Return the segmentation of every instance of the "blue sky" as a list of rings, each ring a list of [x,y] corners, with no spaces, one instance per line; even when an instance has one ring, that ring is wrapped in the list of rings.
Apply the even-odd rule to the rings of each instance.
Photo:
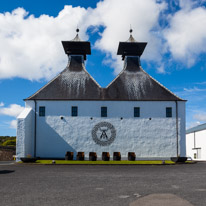
[[[206,0],[200,0],[193,1],[187,0],[158,1],[152,0],[104,0],[100,2],[95,0],[60,0],[56,1],[42,0],[9,0],[0,2],[0,135],[16,135],[16,118],[25,105],[23,99],[31,95],[64,69],[67,63],[67,57],[64,53],[60,40],[70,40],[75,38],[77,24],[80,29],[80,38],[91,42],[92,55],[87,57],[86,67],[89,72],[102,87],[106,87],[122,69],[121,57],[116,55],[119,41],[126,41],[129,37],[130,24],[132,25],[134,38],[138,41],[147,41],[148,44],[141,58],[142,68],[162,84],[182,98],[188,100],[186,105],[186,124],[188,128],[206,122],[206,28]]]

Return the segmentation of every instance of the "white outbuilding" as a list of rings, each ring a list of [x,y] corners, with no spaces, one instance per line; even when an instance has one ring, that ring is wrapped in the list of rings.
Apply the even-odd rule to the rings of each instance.
[[[102,152],[108,152],[112,155],[115,152],[120,152],[123,159],[126,158],[129,152],[135,152],[137,158],[154,158],[159,159],[163,158],[168,159],[174,156],[186,156],[185,133],[185,100],[178,97],[158,82],[142,69],[140,62],[140,58],[145,48],[147,43],[143,42],[136,42],[131,34],[128,41],[124,42],[120,42],[117,54],[122,56],[124,62],[124,66],[122,71],[106,88],[102,88],[91,76],[87,71],[85,67],[86,55],[91,54],[90,46],[90,42],[81,41],[77,35],[72,41],[62,41],[65,52],[68,57],[68,64],[64,70],[47,84],[34,94],[25,99],[25,110],[18,116],[17,133],[17,160],[30,154],[31,156],[43,158],[64,158],[66,151],[74,152],[74,157],[78,151],[84,152],[87,158],[90,152],[96,152],[98,157],[101,157]]]
[[[188,157],[190,157],[195,160],[202,161],[206,161],[206,123],[205,123],[189,129],[186,132],[186,153]]]

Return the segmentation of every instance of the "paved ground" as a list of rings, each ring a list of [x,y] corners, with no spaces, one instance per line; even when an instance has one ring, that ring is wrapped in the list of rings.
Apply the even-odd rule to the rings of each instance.
[[[206,206],[206,163],[201,163],[190,165],[179,165],[143,166],[139,165],[123,166],[100,166],[51,165],[47,166],[41,165],[13,165],[4,163],[0,165],[0,205],[3,206],[74,206],[96,206],[100,205],[107,206],[157,206]]]

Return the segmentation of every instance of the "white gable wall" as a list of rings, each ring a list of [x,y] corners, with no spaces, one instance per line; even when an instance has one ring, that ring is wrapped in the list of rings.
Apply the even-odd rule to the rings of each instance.
[[[206,130],[201,130],[203,131],[198,131],[190,133],[186,135],[186,153],[188,157],[190,157],[195,160],[200,160],[205,161],[206,159]],[[199,149],[194,149],[197,148]],[[196,159],[195,157],[196,155]]]
[[[17,121],[17,142],[16,151],[17,161],[19,161],[21,157],[25,157],[29,155],[33,156],[34,154],[34,120],[35,118],[34,111],[32,108],[26,107],[20,115],[18,116]]]
[[[75,151],[73,152],[83,151],[87,157],[90,151],[97,152],[98,157],[100,157],[102,152],[107,151],[111,155],[116,151],[121,152],[122,157],[127,157],[127,152],[135,152],[138,159],[139,158],[148,158],[153,157],[158,158],[176,156],[176,107],[174,101],[89,101],[37,101],[36,131],[36,157],[64,157],[66,151]],[[100,122],[106,122],[104,121],[112,123],[116,130],[116,137],[113,143],[108,146],[102,146],[98,145],[93,141],[91,133],[95,125]],[[178,102],[179,130],[179,152],[181,156],[185,156],[185,102]],[[46,117],[39,117],[38,113],[39,109],[39,106],[46,106]],[[78,117],[71,117],[71,106],[78,106]],[[101,107],[106,105],[107,109],[108,117],[101,117]],[[166,107],[172,107],[172,118],[166,118]],[[140,117],[133,117],[134,107],[140,107]],[[34,111],[34,105],[33,101],[27,101],[26,107],[31,107]]]

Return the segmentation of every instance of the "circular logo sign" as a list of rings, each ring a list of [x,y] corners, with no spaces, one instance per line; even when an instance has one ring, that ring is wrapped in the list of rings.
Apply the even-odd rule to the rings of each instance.
[[[97,143],[99,145],[103,146],[107,146],[111,144],[114,140],[116,137],[116,131],[114,127],[111,123],[107,122],[101,122],[97,124],[96,124],[93,129],[92,132],[92,137],[95,143]]]

